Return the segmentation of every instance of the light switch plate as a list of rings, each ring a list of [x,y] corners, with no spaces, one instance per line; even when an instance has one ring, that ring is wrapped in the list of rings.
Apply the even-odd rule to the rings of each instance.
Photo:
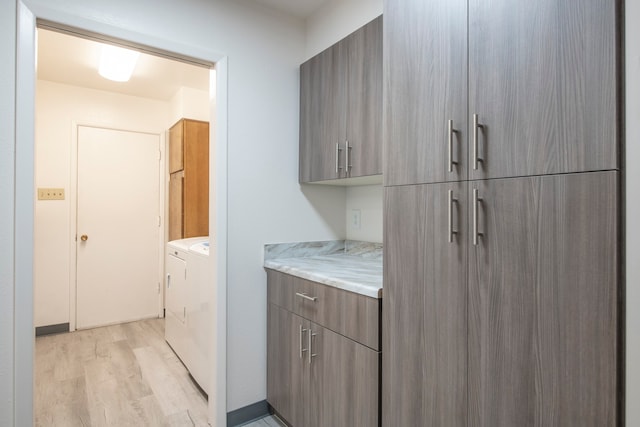
[[[38,200],[65,200],[65,192],[64,188],[37,188],[38,196]]]

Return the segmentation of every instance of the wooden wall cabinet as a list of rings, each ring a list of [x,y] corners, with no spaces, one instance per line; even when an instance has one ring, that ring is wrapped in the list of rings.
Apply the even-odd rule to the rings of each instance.
[[[267,401],[291,426],[298,427],[352,426],[370,427],[379,425],[379,389],[380,345],[378,334],[373,348],[355,340],[356,337],[369,337],[373,333],[379,333],[379,300],[351,293],[274,271],[268,271]],[[330,295],[321,293],[324,287],[347,295],[346,301],[340,298],[333,300]],[[298,297],[295,293],[304,293],[318,298],[315,302]],[[341,319],[333,331],[329,328],[327,319]],[[354,315],[358,318],[350,323],[349,319]]]
[[[169,171],[170,175],[169,188],[169,241],[190,237],[205,236],[209,234],[208,220],[209,216],[209,123],[187,119],[180,119],[169,131]]]
[[[385,189],[385,255],[384,273],[383,348],[388,349],[383,360],[383,425],[431,425],[493,427],[530,426],[616,426],[620,416],[617,404],[619,350],[617,346],[618,310],[618,215],[618,172],[617,171],[391,187]]]
[[[388,0],[384,6],[385,151],[384,185],[398,185],[618,169],[620,113],[617,101],[619,56],[617,16],[620,2],[596,0],[561,2],[549,0],[515,4],[507,0],[489,2],[478,0]]]
[[[300,127],[299,182],[316,182],[382,174],[382,17],[379,17],[300,66]]]

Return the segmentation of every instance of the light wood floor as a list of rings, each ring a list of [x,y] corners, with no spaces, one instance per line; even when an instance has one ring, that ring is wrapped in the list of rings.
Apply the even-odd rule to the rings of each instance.
[[[206,426],[207,400],[190,378],[186,369],[164,339],[164,319],[150,319],[136,322],[37,338],[35,357],[35,408],[36,426],[48,427],[101,426],[134,426],[138,427],[175,426]],[[274,417],[268,417],[248,424],[244,427],[277,427],[284,426]]]
[[[164,319],[154,319],[136,322],[37,338],[35,360],[35,413],[37,426],[58,426],[62,427],[83,426],[206,426],[207,400],[189,377],[187,370],[164,340]]]

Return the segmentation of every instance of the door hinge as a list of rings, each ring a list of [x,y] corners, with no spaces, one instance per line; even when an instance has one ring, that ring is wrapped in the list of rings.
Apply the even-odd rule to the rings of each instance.
[[[161,160],[161,150],[158,150],[158,160]]]
[[[161,292],[161,285],[158,281],[158,294],[162,293]]]
[[[161,216],[159,216],[157,217],[158,221],[158,227],[162,226],[161,225]]]

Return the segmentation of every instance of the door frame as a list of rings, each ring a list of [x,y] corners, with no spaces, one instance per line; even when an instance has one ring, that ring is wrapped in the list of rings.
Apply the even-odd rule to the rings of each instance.
[[[17,19],[16,43],[15,130],[16,147],[15,158],[15,221],[14,322],[14,425],[33,425],[34,357],[33,290],[35,167],[35,86],[36,26],[43,25],[65,31],[74,30],[77,35],[111,41],[135,47],[143,47],[146,51],[175,59],[209,66],[211,70],[210,99],[210,122],[216,125],[210,127],[210,167],[215,173],[210,174],[210,217],[209,234],[216,237],[209,268],[215,269],[215,283],[210,302],[216,314],[211,346],[213,361],[210,374],[212,387],[208,407],[209,420],[212,425],[226,426],[227,416],[226,344],[227,319],[227,250],[228,246],[227,217],[228,169],[227,165],[228,145],[228,56],[209,49],[176,42],[129,30],[91,18],[76,16],[40,5],[26,5],[24,0],[18,0],[16,9]]]
[[[78,133],[79,127],[86,127],[143,134],[158,136],[160,153],[158,177],[157,177],[159,196],[158,214],[160,218],[160,228],[158,240],[158,250],[159,266],[157,279],[163,289],[162,283],[164,276],[164,251],[166,222],[165,224],[166,183],[164,179],[166,156],[165,132],[158,132],[143,130],[136,130],[121,128],[95,122],[77,121],[72,121],[70,175],[69,202],[70,206],[69,217],[70,222],[69,233],[70,268],[69,293],[69,332],[77,330],[77,223],[78,199],[77,195],[78,187],[78,150],[79,146]],[[158,299],[158,317],[163,317],[164,299],[164,292],[159,292]]]

